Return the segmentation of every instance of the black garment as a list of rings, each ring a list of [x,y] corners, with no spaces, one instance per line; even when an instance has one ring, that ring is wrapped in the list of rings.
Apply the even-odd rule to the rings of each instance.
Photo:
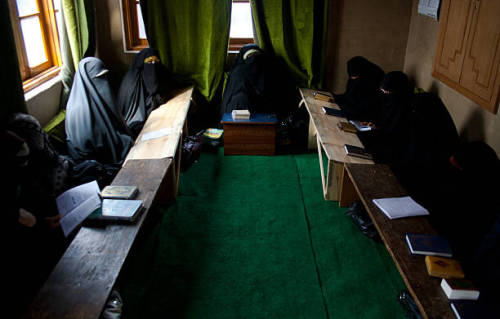
[[[118,93],[117,104],[131,133],[135,137],[139,134],[150,112],[156,108],[164,102],[166,95],[166,70],[159,60],[157,50],[147,48],[138,53],[122,82]],[[145,63],[145,59],[150,60]]]
[[[345,93],[338,95],[334,95],[336,102],[345,113],[349,119],[368,121],[373,121],[379,110],[380,99],[381,95],[379,87],[384,76],[384,72],[380,67],[361,56],[357,56],[350,59],[347,63],[347,70],[349,77]]]
[[[403,72],[390,72],[382,78],[381,87],[389,93],[381,95],[382,100],[379,113],[374,117],[373,121],[376,127],[375,129],[367,132],[357,133],[360,139],[368,151],[373,154],[375,161],[381,163],[391,163],[404,160],[407,153],[410,137],[410,117],[411,105],[413,97],[413,87],[407,77]]]
[[[8,154],[8,163],[7,175],[11,177],[8,187],[19,187],[19,194],[12,198],[19,197],[17,205],[26,209],[32,213],[38,219],[45,217],[57,215],[57,209],[55,203],[55,198],[68,188],[68,178],[69,164],[67,160],[60,156],[50,142],[48,136],[43,130],[38,121],[31,115],[20,113],[16,113],[10,116],[7,129],[23,141],[27,147],[25,156],[19,159],[19,151],[15,154]]]
[[[256,44],[250,44],[243,47],[236,58],[229,73],[222,100],[221,107],[221,114],[229,113],[237,109],[247,109],[252,113],[276,113],[278,116],[287,114],[297,105],[295,100],[296,92],[294,84],[290,82],[291,77],[287,73],[278,60],[263,51]]]
[[[65,126],[68,150],[71,157],[76,161],[91,159],[96,160],[103,164],[121,163],[125,158],[133,142],[129,132],[121,115],[116,106],[106,75],[107,71],[102,62],[96,58],[86,58],[79,62],[79,67],[75,76],[70,96],[68,101]]]

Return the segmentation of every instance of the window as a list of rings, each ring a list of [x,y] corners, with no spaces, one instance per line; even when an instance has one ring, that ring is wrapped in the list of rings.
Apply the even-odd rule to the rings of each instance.
[[[139,0],[122,0],[122,8],[126,50],[138,51],[148,46],[144,24]],[[233,0],[232,8],[230,32],[230,38],[229,51],[238,50],[244,45],[250,43],[254,43],[251,10],[249,0]]]
[[[139,51],[144,48],[148,47],[148,44],[146,36],[145,28],[142,16],[142,13],[139,0],[122,0],[122,5],[123,19],[125,34],[125,45],[127,50],[135,51]]]
[[[51,78],[58,74],[61,63],[58,33],[56,20],[60,14],[57,0],[9,0],[9,7],[21,75],[23,82],[23,88],[26,91]]]
[[[250,43],[254,43],[253,34],[253,28],[251,10],[249,0],[233,0],[231,17],[230,36],[229,51],[237,51],[243,46]]]

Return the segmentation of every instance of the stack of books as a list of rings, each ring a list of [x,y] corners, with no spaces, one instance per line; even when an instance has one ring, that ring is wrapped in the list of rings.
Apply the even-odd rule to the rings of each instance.
[[[235,120],[246,120],[250,119],[250,112],[247,110],[233,110],[231,114],[232,114],[232,119]]]

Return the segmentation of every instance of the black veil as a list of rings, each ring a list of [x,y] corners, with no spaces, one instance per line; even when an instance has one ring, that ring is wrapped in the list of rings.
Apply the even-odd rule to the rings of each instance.
[[[95,160],[103,164],[111,164],[123,162],[131,146],[133,141],[120,113],[116,107],[112,92],[106,75],[108,71],[104,66],[103,62],[97,58],[89,57],[80,61],[78,69],[76,73],[67,105],[65,127],[67,138],[68,153],[75,161]]]

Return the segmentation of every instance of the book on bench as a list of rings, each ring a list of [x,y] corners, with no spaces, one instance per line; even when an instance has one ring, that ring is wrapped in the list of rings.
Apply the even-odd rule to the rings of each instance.
[[[471,281],[466,279],[452,278],[442,279],[441,283],[441,287],[445,293],[449,300],[476,300],[479,298],[480,292]]]
[[[339,117],[344,118],[346,117],[346,115],[342,110],[338,109],[331,108],[329,107],[323,106],[323,112],[327,115]]]
[[[446,238],[441,236],[434,235],[414,234],[406,234],[406,240],[409,248],[412,254],[419,255],[426,255],[448,257],[452,257],[452,251],[450,246]]]
[[[103,199],[102,205],[100,209],[93,212],[88,218],[90,222],[107,221],[127,222],[131,223],[136,222],[140,214],[144,208],[142,200],[111,199]]]
[[[367,159],[372,160],[373,158],[371,154],[367,152],[364,148],[358,147],[353,145],[345,144],[344,147],[345,153],[350,156]]]
[[[430,213],[422,206],[416,202],[409,196],[402,196],[404,197],[381,198],[372,200],[375,205],[390,219],[393,219],[409,217],[427,215]]]
[[[138,192],[138,188],[135,186],[122,186],[110,185],[110,186],[103,187],[105,188],[101,191],[101,194],[102,198],[119,199],[132,199],[136,196]]]

